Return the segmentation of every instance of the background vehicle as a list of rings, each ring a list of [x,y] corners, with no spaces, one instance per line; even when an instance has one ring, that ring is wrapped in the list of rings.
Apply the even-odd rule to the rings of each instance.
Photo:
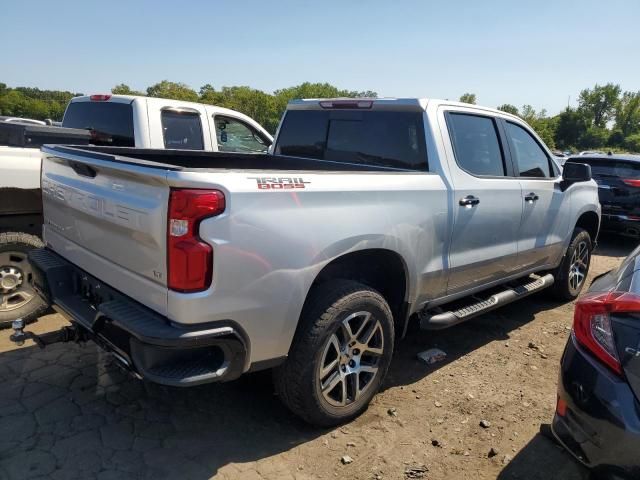
[[[46,125],[48,124],[44,121],[34,119],[15,117],[0,116],[0,122],[15,123],[25,124],[40,125]]]
[[[616,478],[638,478],[640,474],[640,358],[640,246],[621,265],[618,269],[596,279],[587,293],[576,304],[573,329],[563,356],[559,382],[557,410],[552,425],[553,433],[567,449],[583,463],[595,469],[617,474]]]
[[[47,248],[29,255],[36,270],[35,285],[71,317],[80,338],[94,338],[140,376],[165,384],[182,386],[232,379],[246,371],[275,367],[275,387],[290,409],[311,423],[330,426],[361,414],[382,383],[397,339],[405,334],[409,317],[428,329],[445,328],[550,286],[557,298],[574,299],[583,286],[599,224],[597,190],[586,165],[571,164],[561,176],[549,150],[520,118],[499,111],[453,102],[417,99],[332,99],[291,102],[279,128],[273,154],[259,155],[90,147],[86,149],[46,146],[42,180]]]
[[[598,184],[599,197],[602,208],[602,229],[612,231],[639,238],[640,234],[640,155],[608,154],[610,155],[587,155],[568,160],[590,165],[593,177]]]
[[[47,306],[46,302],[36,294],[30,284],[31,270],[26,256],[30,249],[44,246],[40,238],[42,226],[42,204],[40,186],[41,153],[39,149],[42,144],[59,142],[88,145],[91,136],[88,131],[48,126],[40,123],[0,122],[0,326],[8,326],[15,318],[22,318],[28,321],[43,313]]]
[[[65,112],[62,124],[64,127],[88,129],[93,132],[92,144],[97,145],[163,149],[163,148],[234,152],[266,152],[273,139],[267,131],[251,118],[239,112],[215,106],[160,98],[108,94],[77,97],[71,100]]]
[[[577,156],[592,155],[605,155],[605,152],[599,151],[595,150],[597,151],[582,151],[577,154]]]
[[[233,152],[265,152],[273,140],[267,131],[249,117],[233,110],[207,105],[165,99],[116,95],[94,95],[74,98],[67,107],[62,124],[66,128],[45,127],[45,122],[7,117],[0,124],[0,233],[0,276],[0,302],[0,327],[19,317],[30,321],[42,313],[45,304],[30,291],[25,279],[30,275],[26,260],[26,252],[31,248],[43,245],[39,239],[42,224],[40,191],[40,169],[41,159],[40,146],[45,143],[87,144],[151,148],[171,148]],[[20,129],[19,124],[34,123],[40,128]]]

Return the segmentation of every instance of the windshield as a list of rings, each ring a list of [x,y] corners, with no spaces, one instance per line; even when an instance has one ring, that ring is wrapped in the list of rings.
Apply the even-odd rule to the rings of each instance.
[[[423,171],[427,171],[427,160],[425,146],[422,112],[413,112],[338,110],[292,110],[287,112],[280,130],[275,153],[285,155],[327,160],[345,163],[354,163]]]
[[[98,145],[135,147],[133,120],[133,109],[131,104],[112,102],[91,102],[71,102],[67,108],[61,125],[65,127],[92,130],[92,144]]]

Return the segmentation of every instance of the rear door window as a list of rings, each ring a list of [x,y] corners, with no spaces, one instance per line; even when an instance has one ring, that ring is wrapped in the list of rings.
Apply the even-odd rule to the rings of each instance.
[[[63,127],[85,129],[92,131],[92,138],[91,143],[98,145],[129,147],[135,147],[133,120],[133,109],[130,103],[110,102],[84,101],[82,102],[71,102],[66,109],[62,124]]]
[[[320,159],[339,162],[372,165],[423,171],[427,171],[427,163],[422,112],[365,111],[349,110],[292,110],[287,112],[281,127],[275,151],[278,154]]]
[[[507,135],[511,143],[512,151],[512,155],[518,168],[520,177],[532,177],[547,178],[551,177],[550,160],[546,153],[539,144],[529,132],[520,126],[510,122],[505,122]]]
[[[497,131],[495,119],[485,116],[450,112],[447,116],[447,123],[450,134],[456,161],[460,168],[475,176],[483,176],[500,177],[506,175],[504,158]]]
[[[218,147],[218,151],[225,152],[258,153],[265,153],[269,146],[269,142],[255,129],[240,120],[231,117],[216,115],[214,118]]]
[[[179,149],[200,150],[204,150],[202,127],[201,121],[199,113],[185,112],[170,110],[162,110],[161,116],[164,144],[165,148],[170,149]]]

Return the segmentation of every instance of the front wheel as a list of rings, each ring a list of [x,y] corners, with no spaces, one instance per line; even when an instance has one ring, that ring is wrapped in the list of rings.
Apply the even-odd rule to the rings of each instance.
[[[293,343],[286,362],[274,371],[274,383],[279,396],[288,408],[309,423],[319,426],[328,427],[346,422],[361,414],[381,387],[393,354],[394,338],[393,317],[387,302],[377,291],[354,281],[338,280],[321,285],[314,290],[304,307]]]
[[[27,257],[29,250],[43,246],[42,242],[38,237],[24,233],[16,232],[0,233],[0,328],[10,327],[12,321],[21,318],[26,322],[33,321],[47,309],[47,303],[36,293],[31,284],[32,270]]]
[[[571,241],[561,264],[552,272],[554,276],[555,282],[551,289],[551,293],[556,299],[564,301],[570,301],[576,299],[586,282],[591,260],[592,244],[589,232],[577,226],[574,230]]]

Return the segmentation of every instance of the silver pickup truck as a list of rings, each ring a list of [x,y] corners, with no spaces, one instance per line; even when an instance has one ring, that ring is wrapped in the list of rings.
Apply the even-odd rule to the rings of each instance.
[[[447,101],[419,99],[298,100],[289,104],[269,154],[247,154],[98,147],[45,147],[42,174],[46,248],[31,252],[35,288],[71,320],[72,327],[38,338],[16,323],[15,341],[32,336],[40,343],[93,340],[112,353],[136,376],[166,385],[185,386],[233,379],[245,372],[273,368],[277,393],[291,410],[312,424],[327,426],[346,421],[361,413],[382,385],[396,342],[406,334],[408,321],[418,321],[423,329],[443,329],[545,288],[564,301],[575,298],[584,285],[600,221],[597,187],[588,166],[573,163],[561,171],[541,139],[519,118],[499,111]]]

